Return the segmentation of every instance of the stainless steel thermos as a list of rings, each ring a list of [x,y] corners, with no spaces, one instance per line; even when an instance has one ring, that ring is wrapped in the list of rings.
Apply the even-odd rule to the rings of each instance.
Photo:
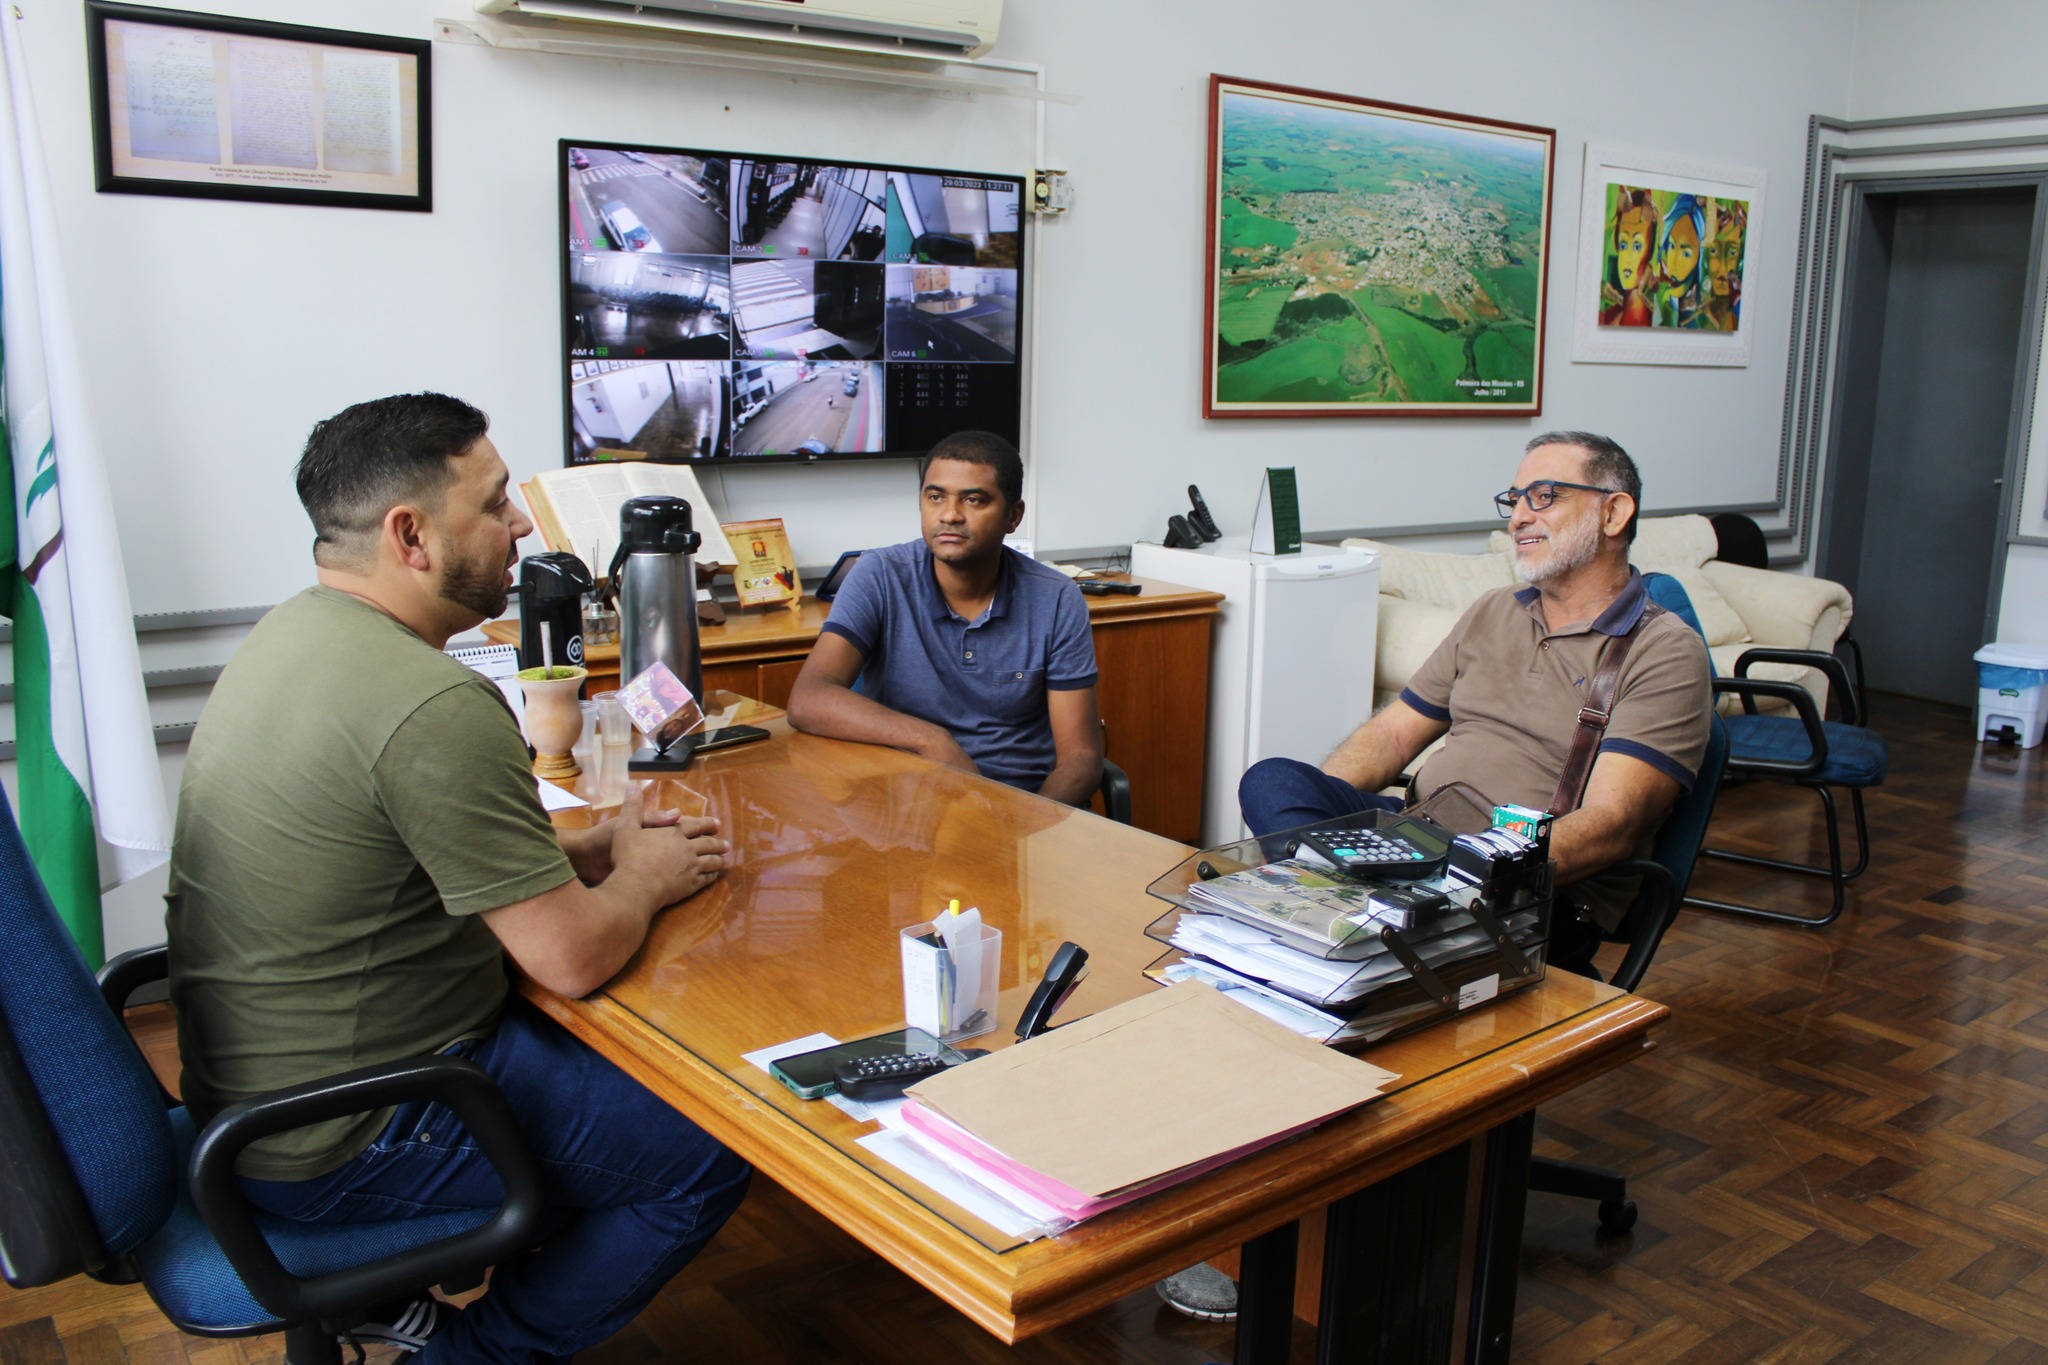
[[[652,495],[632,498],[621,505],[620,541],[609,571],[620,609],[620,683],[629,682],[657,660],[663,661],[703,704],[703,691],[693,554],[701,545],[701,535],[692,528],[692,508],[686,499]]]

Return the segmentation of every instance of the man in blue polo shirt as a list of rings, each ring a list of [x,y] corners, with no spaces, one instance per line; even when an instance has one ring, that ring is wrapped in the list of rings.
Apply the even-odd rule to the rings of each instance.
[[[1085,600],[1065,576],[1005,547],[1003,538],[1021,523],[1022,464],[1013,444],[988,432],[962,432],[938,442],[919,464],[922,539],[865,552],[848,578],[790,695],[788,718],[801,731],[902,749],[1070,804],[1083,805],[1100,786],[1102,749],[1095,691],[1096,665]]]

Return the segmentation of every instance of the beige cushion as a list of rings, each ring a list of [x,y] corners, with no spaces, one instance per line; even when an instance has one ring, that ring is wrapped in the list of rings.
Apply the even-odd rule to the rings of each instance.
[[[1452,554],[1412,550],[1360,538],[1346,539],[1344,546],[1375,550],[1381,558],[1380,592],[1386,595],[1461,612],[1486,592],[1515,582],[1508,560],[1500,554]]]
[[[1645,571],[1665,572],[1678,581],[1688,595],[1710,647],[1750,643],[1753,638],[1743,619],[1714,585],[1702,568],[1696,566]]]
[[[1375,710],[1394,698],[1420,666],[1449,634],[1462,614],[1463,610],[1416,602],[1383,594],[1380,601],[1376,643]]]
[[[1714,561],[1703,570],[1745,621],[1755,643],[1831,651],[1853,616],[1853,602],[1845,588],[1829,580],[1789,573],[1760,570]]]
[[[1703,515],[1639,519],[1636,537],[1630,548],[1630,561],[1643,572],[1677,572],[1696,568],[1717,556],[1718,540],[1710,520]]]

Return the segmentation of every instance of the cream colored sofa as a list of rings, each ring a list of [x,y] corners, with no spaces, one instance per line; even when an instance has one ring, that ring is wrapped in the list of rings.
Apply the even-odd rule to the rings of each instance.
[[[1831,651],[1852,620],[1852,599],[1841,585],[1821,579],[1718,562],[1713,525],[1702,515],[1643,519],[1630,555],[1641,571],[1669,573],[1683,584],[1700,618],[1717,671],[1728,675],[1744,650],[1761,645]],[[1449,554],[1418,551],[1364,539],[1346,540],[1346,546],[1373,549],[1382,556],[1374,707],[1390,702],[1472,602],[1489,589],[1514,584],[1507,532],[1496,531],[1484,554]],[[1827,683],[1819,671],[1791,665],[1760,664],[1750,669],[1750,676],[1798,680],[1825,706]],[[1724,711],[1740,706],[1733,697],[1722,698]]]

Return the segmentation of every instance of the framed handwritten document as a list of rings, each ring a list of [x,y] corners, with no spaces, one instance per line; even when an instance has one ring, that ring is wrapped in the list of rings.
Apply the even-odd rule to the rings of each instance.
[[[428,42],[94,0],[86,3],[97,190],[115,192],[431,211],[430,48]]]

